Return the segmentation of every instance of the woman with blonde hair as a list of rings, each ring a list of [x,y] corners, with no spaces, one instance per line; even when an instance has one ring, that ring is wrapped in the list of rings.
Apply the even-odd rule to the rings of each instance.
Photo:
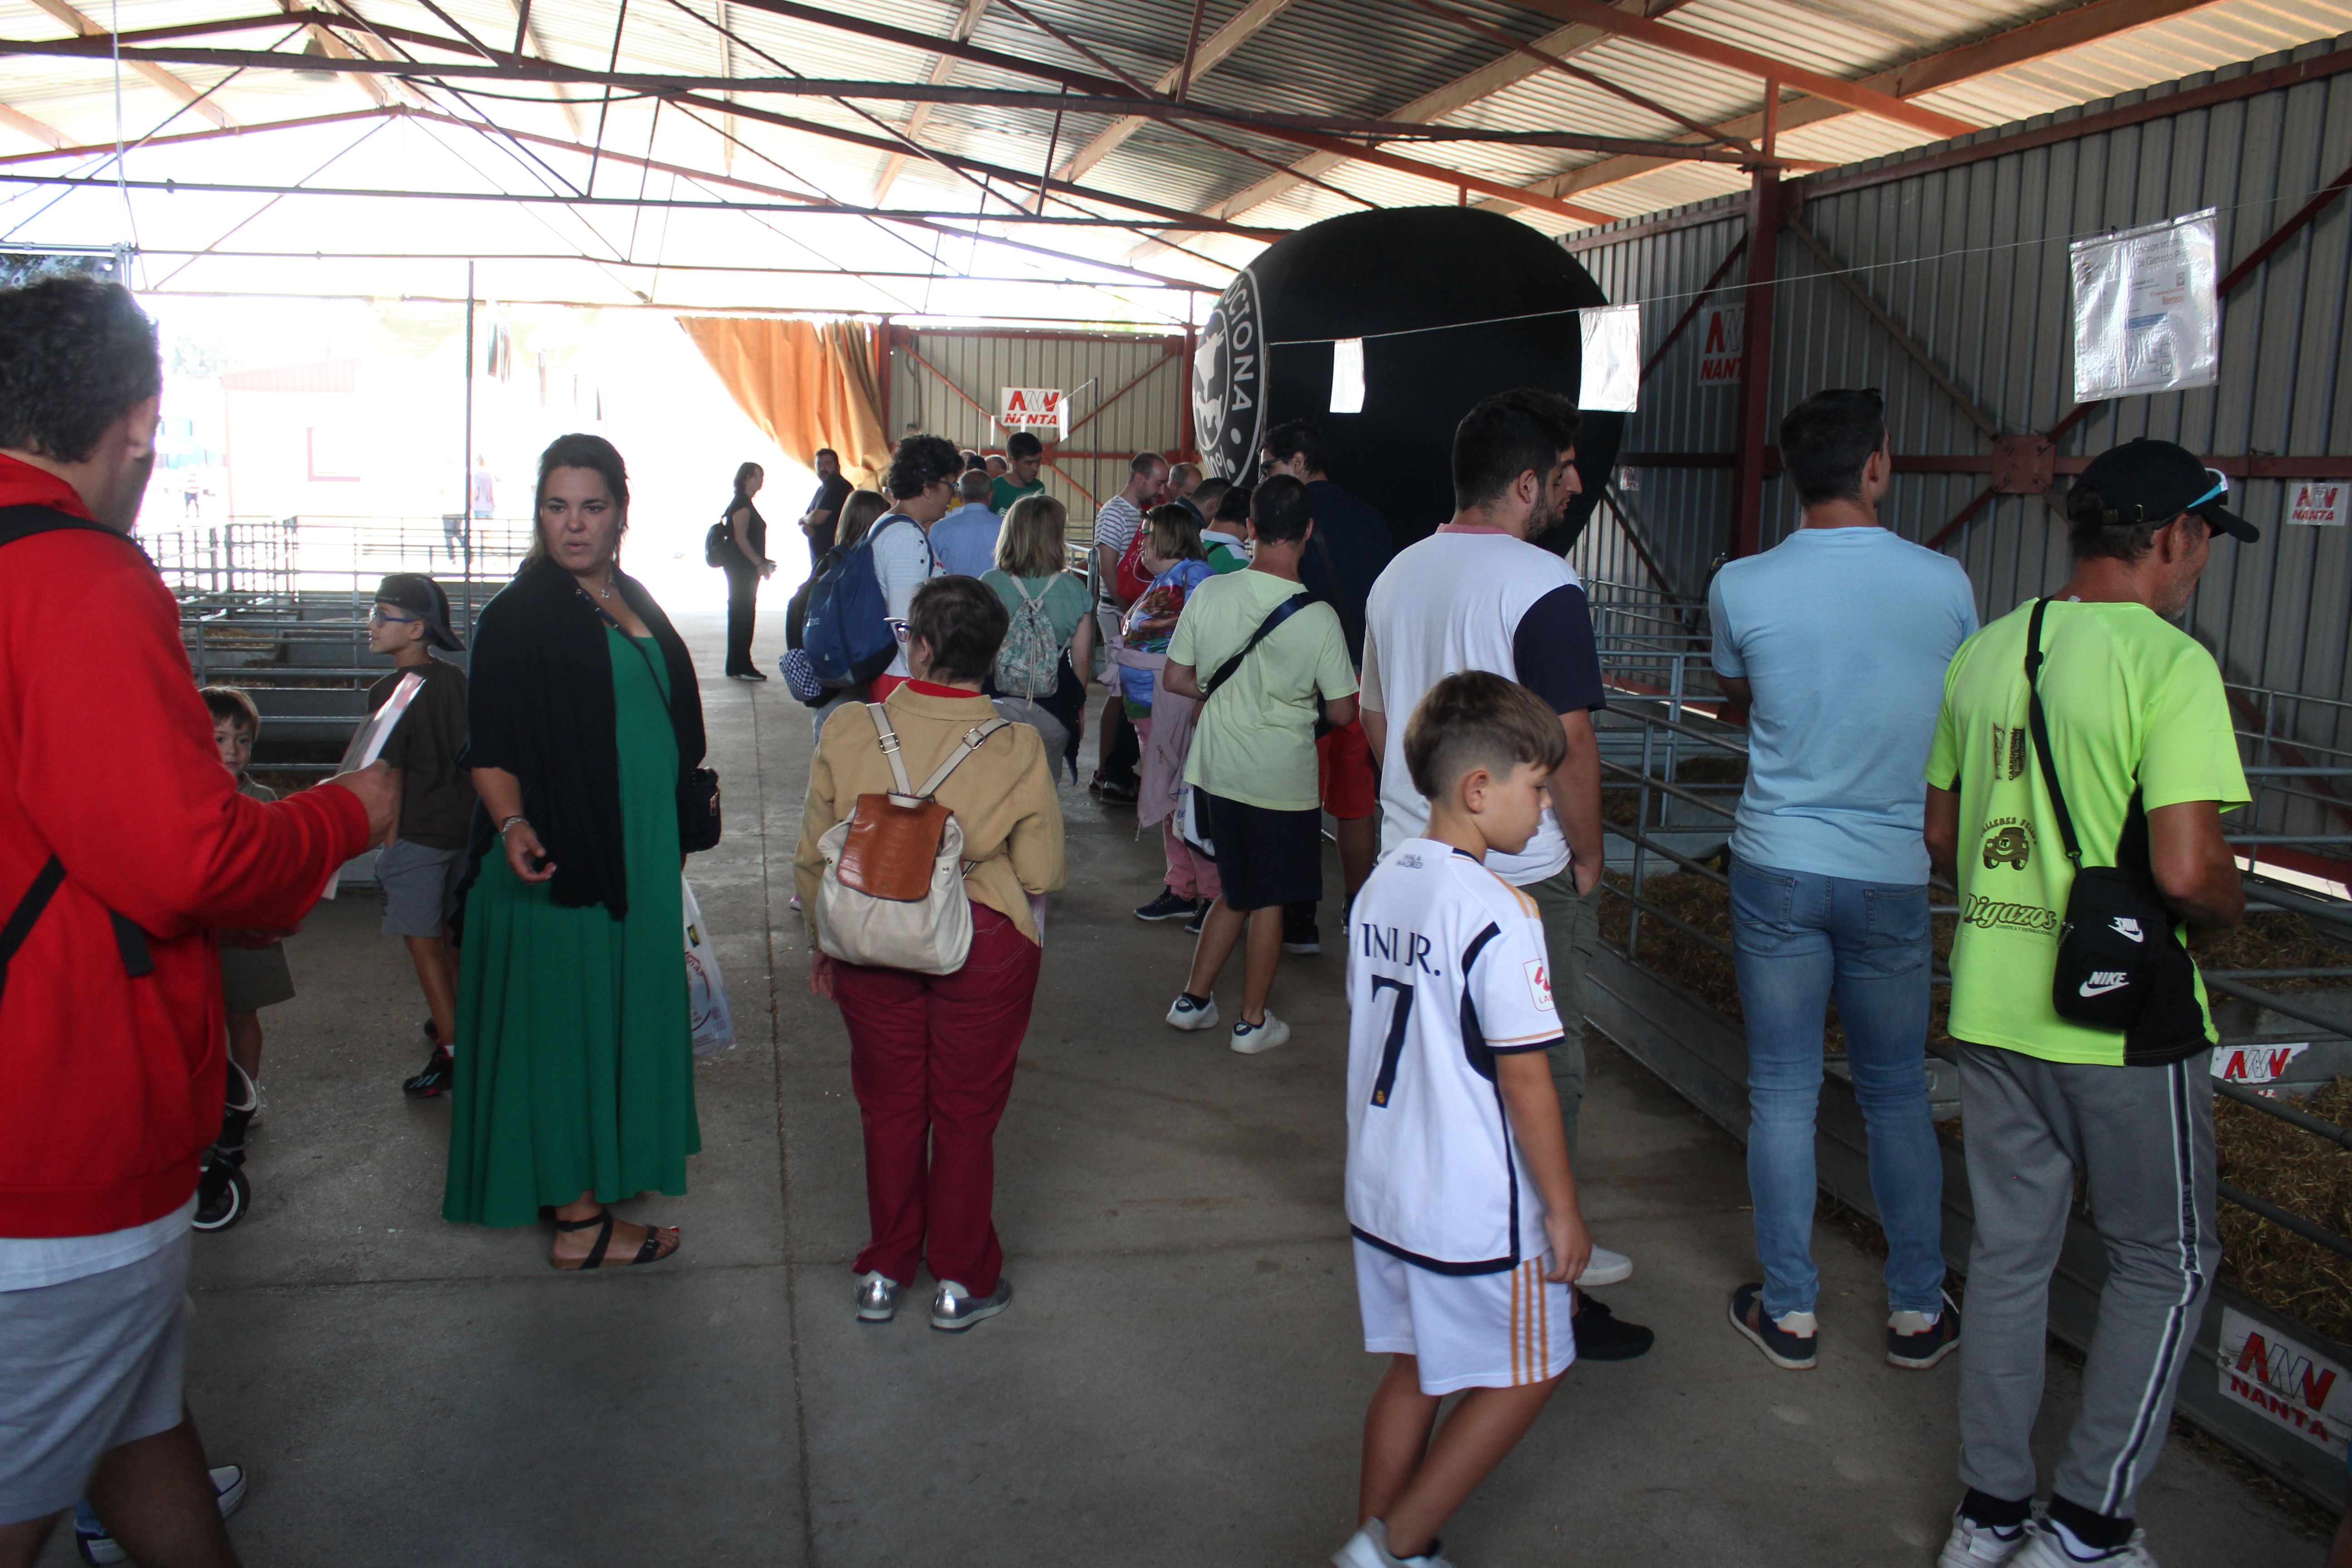
[[[1097,633],[1084,581],[1068,569],[1066,509],[1061,501],[1043,492],[1024,496],[1008,510],[997,543],[996,566],[980,579],[1004,603],[1012,624],[993,664],[991,690],[1003,717],[1038,728],[1048,758],[1061,758],[1073,773],[1083,724],[1086,676],[1091,667]]]

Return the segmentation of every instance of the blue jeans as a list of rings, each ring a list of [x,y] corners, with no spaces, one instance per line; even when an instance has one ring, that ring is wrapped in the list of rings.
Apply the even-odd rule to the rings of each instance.
[[[1853,1085],[1866,1122],[1871,1184],[1890,1251],[1885,1272],[1891,1310],[1937,1311],[1946,1271],[1940,1247],[1942,1163],[1928,1110],[1925,1058],[1931,961],[1927,887],[1880,884],[1734,862],[1730,879],[1736,961],[1748,1047],[1751,1123],[1747,1154],[1759,1257],[1764,1270],[1763,1310],[1773,1316],[1814,1310],[1820,1282],[1809,1249],[1816,1203],[1815,1118],[1822,1074],[1826,1004],[1834,994],[1844,1031]]]

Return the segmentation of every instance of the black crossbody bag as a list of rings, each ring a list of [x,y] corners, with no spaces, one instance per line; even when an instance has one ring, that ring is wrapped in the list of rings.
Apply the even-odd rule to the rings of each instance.
[[[2044,598],[2031,612],[2026,671],[2032,738],[2066,856],[2075,869],[2058,940],[2052,1004],[2060,1016],[2089,1027],[2125,1033],[2126,1065],[2175,1061],[2210,1045],[2196,996],[2193,963],[2176,936],[2178,922],[2159,893],[2147,863],[2145,819],[2137,783],[2113,865],[2086,867],[2058,775],[2046,718],[2038,690],[2042,626],[2049,600]]]
[[[681,852],[688,854],[705,852],[716,847],[722,834],[721,795],[718,773],[707,767],[683,768],[676,792]],[[650,673],[655,671],[652,655],[625,633],[615,617],[583,588],[580,593],[609,627],[622,632],[625,639],[645,660]]]

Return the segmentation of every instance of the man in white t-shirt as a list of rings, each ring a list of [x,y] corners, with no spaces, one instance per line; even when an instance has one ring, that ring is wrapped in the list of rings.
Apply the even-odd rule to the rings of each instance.
[[[1573,463],[1578,415],[1568,398],[1542,389],[1521,388],[1491,395],[1474,407],[1456,428],[1452,462],[1457,512],[1435,533],[1399,552],[1377,579],[1367,605],[1361,701],[1366,736],[1381,763],[1383,853],[1422,832],[1428,812],[1403,763],[1403,731],[1415,704],[1445,674],[1466,669],[1490,670],[1531,689],[1558,713],[1568,746],[1542,826],[1519,853],[1490,855],[1488,867],[1535,900],[1542,915],[1553,986],[1560,1000],[1566,1038],[1549,1055],[1571,1158],[1575,1157],[1585,1075],[1581,1028],[1585,969],[1597,941],[1602,847],[1599,755],[1591,713],[1605,704],[1589,609],[1579,576],[1562,558],[1527,542],[1556,526],[1580,489]],[[1629,1359],[1647,1352],[1654,1337],[1648,1329],[1620,1321],[1579,1290],[1577,1334],[1581,1354],[1595,1360]],[[1599,1247],[1584,1284],[1612,1284],[1632,1271],[1623,1256]]]
[[[1392,1357],[1366,1418],[1358,1532],[1333,1559],[1342,1568],[1383,1568],[1437,1560],[1436,1532],[1534,1420],[1578,1352],[1570,1286],[1586,1268],[1591,1250],[1545,1054],[1563,1038],[1547,973],[1545,933],[1535,902],[1485,865],[1495,854],[1521,851],[1546,816],[1546,787],[1567,748],[1554,710],[1536,694],[1490,671],[1463,671],[1439,681],[1412,716],[1402,763],[1427,801],[1425,831],[1401,843],[1360,891],[1349,931],[1347,1196],[1366,1351]],[[1440,1427],[1439,1403],[1457,1391],[1464,1396]]]
[[[872,684],[871,700],[878,701],[908,676],[904,627],[915,592],[925,580],[942,573],[928,532],[955,504],[956,485],[966,466],[961,452],[944,437],[917,435],[900,440],[883,479],[894,509],[870,525],[867,535],[887,617],[899,635],[899,652],[886,672]]]
[[[1129,602],[1118,593],[1118,565],[1143,524],[1144,514],[1160,502],[1167,488],[1170,466],[1158,451],[1135,454],[1127,487],[1100,506],[1095,519],[1093,563],[1097,587],[1097,615],[1104,648],[1118,646],[1120,621]],[[1097,781],[1107,802],[1131,805],[1137,794],[1136,766],[1140,752],[1115,681],[1100,718]]]

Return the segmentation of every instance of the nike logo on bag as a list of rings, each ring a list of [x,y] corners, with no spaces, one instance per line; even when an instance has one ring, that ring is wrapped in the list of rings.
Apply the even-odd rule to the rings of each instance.
[[[2095,972],[2078,988],[2078,996],[2091,998],[2124,988],[2129,984],[2128,975],[2121,972]]]
[[[2115,917],[2111,929],[2137,944],[2144,941],[2144,934],[2140,924],[2136,919],[2128,917]]]

